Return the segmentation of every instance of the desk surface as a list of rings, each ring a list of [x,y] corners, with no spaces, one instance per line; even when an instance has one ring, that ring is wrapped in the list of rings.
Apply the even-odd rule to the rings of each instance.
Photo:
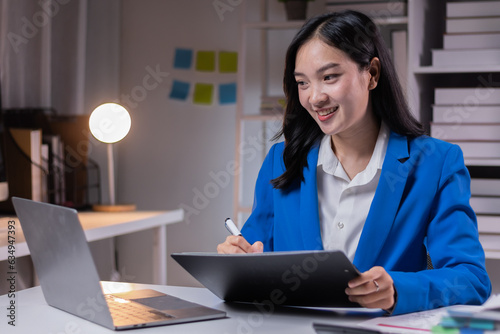
[[[130,334],[146,333],[150,334],[159,333],[215,333],[219,334],[286,333],[315,333],[312,326],[313,322],[344,324],[354,324],[371,318],[374,315],[345,314],[337,313],[327,310],[318,310],[287,308],[268,308],[259,309],[252,305],[242,305],[225,303],[206,289],[202,288],[195,288],[168,286],[105,282],[105,288],[109,291],[123,291],[132,286],[142,288],[151,288],[181,298],[210,307],[226,311],[229,318],[215,320],[131,330]],[[82,333],[90,333],[97,334],[114,332],[105,328],[46,305],[40,286],[16,292],[16,327],[8,326],[7,310],[10,300],[7,295],[0,296],[0,333]]]
[[[144,230],[182,221],[184,214],[182,209],[167,211],[142,211],[120,212],[80,212],[78,215],[86,236],[88,242],[94,241]],[[0,261],[6,260],[8,253],[8,240],[7,233],[8,223],[11,219],[16,221],[15,228],[15,247],[17,257],[29,255],[29,251],[17,217],[0,217]]]

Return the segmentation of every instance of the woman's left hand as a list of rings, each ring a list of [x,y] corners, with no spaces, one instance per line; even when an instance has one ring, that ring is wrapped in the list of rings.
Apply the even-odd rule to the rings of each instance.
[[[386,310],[391,310],[395,303],[395,291],[392,278],[385,270],[383,267],[376,266],[365,272],[348,282],[348,288],[346,288],[346,293],[349,297],[349,300],[358,303],[363,307],[370,308],[380,308]]]

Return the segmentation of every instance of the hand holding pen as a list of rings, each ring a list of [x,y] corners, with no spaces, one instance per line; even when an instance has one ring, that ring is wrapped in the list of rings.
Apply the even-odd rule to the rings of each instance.
[[[226,238],[225,242],[218,245],[217,248],[218,253],[232,254],[235,253],[259,253],[263,252],[263,246],[262,242],[258,241],[251,245],[246,241],[237,227],[231,219],[227,218],[225,221],[225,225],[231,235]]]

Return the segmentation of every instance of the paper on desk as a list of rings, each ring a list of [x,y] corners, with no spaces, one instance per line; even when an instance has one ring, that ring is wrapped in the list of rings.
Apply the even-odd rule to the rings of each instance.
[[[469,314],[473,314],[482,311],[500,307],[500,295],[493,295],[482,305],[475,306],[471,305],[456,305],[444,308],[412,313],[397,316],[385,317],[380,317],[368,320],[359,324],[362,327],[373,329],[386,333],[393,333],[404,334],[408,333],[415,334],[429,334],[432,327],[439,324],[443,316],[449,315],[449,311],[453,312],[466,312]]]

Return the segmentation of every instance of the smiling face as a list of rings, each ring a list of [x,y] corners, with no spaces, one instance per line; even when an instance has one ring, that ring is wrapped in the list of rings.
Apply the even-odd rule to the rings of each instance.
[[[300,103],[310,114],[325,134],[332,135],[354,135],[367,127],[372,127],[376,122],[370,103],[370,90],[376,87],[378,76],[374,75],[373,66],[376,61],[375,67],[379,64],[376,58],[372,62],[370,69],[360,69],[357,63],[350,59],[346,53],[325,43],[317,38],[313,38],[300,47],[297,54],[294,73],[297,84]]]

